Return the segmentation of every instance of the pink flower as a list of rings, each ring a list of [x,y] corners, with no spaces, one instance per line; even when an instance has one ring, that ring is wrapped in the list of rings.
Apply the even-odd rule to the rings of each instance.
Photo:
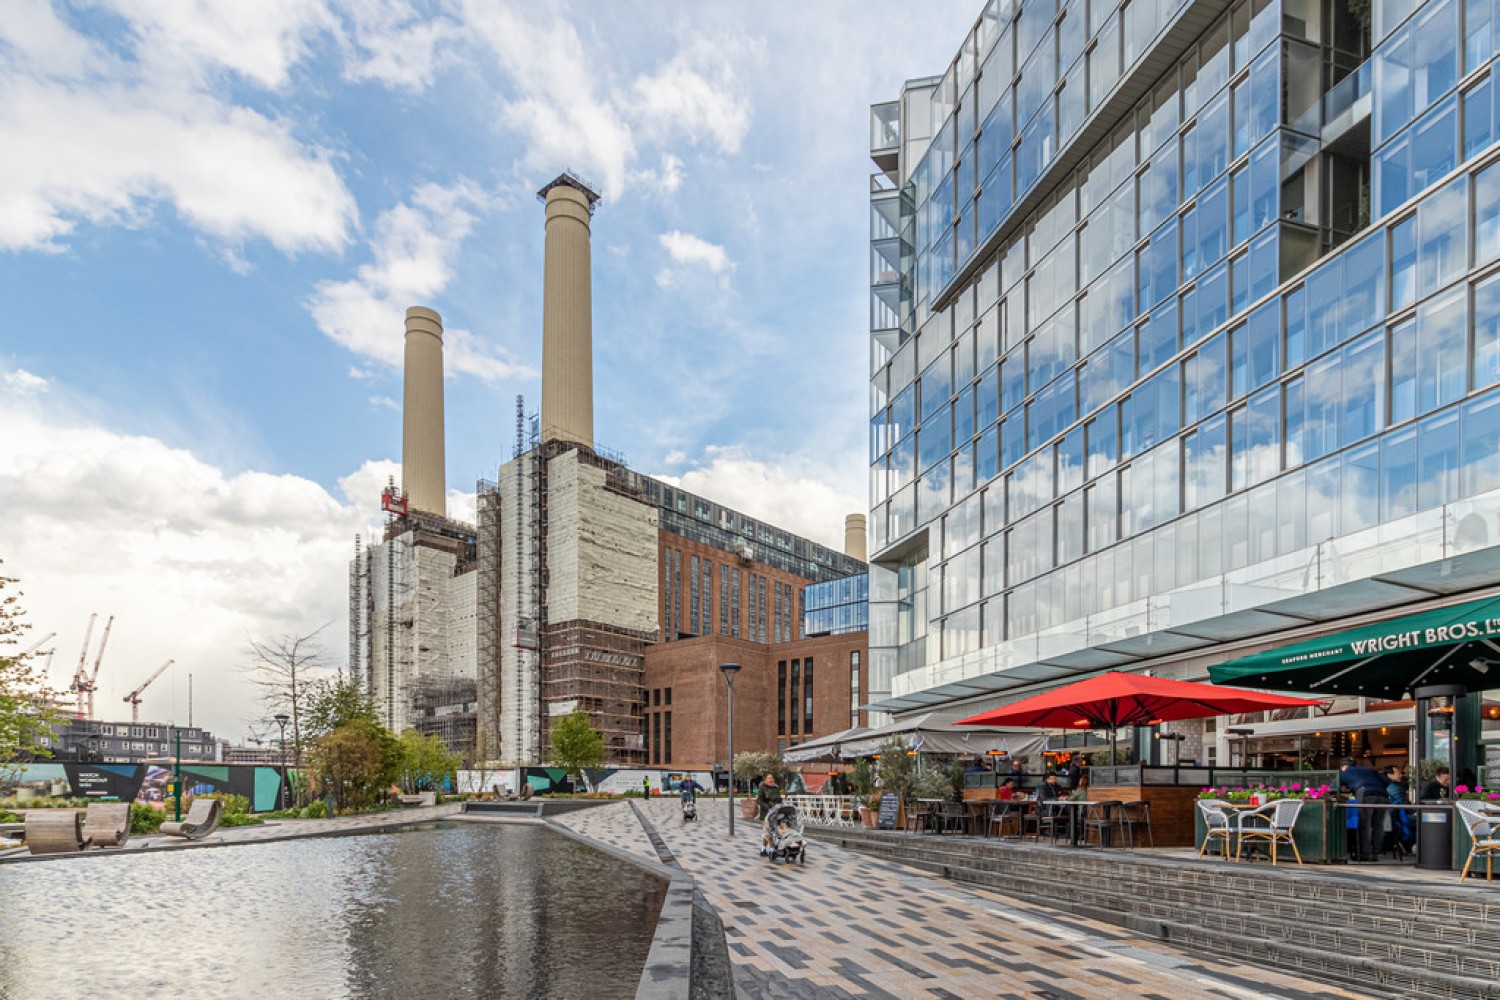
[[[1468,793],[1470,790],[1468,786],[1460,784],[1454,787],[1454,792],[1461,795]]]

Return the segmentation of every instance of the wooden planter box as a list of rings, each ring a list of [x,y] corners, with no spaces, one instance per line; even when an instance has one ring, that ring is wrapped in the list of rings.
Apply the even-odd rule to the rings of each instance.
[[[1304,863],[1332,863],[1346,861],[1347,847],[1345,810],[1329,799],[1305,801],[1293,830],[1293,836]],[[1201,812],[1195,808],[1194,833],[1194,848],[1202,846],[1205,830]],[[1278,846],[1278,863],[1288,860],[1295,865],[1296,858],[1291,849]],[[1231,857],[1237,845],[1231,837],[1230,851]],[[1209,853],[1217,853],[1217,842]]]

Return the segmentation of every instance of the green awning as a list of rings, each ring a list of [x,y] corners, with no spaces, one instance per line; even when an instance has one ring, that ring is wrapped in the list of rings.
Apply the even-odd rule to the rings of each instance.
[[[1500,598],[1490,598],[1398,618],[1259,653],[1209,667],[1211,682],[1276,690],[1402,699],[1416,686],[1453,683],[1474,691],[1500,686]]]

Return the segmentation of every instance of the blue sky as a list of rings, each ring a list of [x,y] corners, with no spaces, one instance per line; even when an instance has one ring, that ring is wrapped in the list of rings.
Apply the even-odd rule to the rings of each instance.
[[[399,471],[402,315],[408,304],[435,307],[446,320],[447,480],[456,513],[471,508],[474,483],[511,455],[516,393],[538,407],[542,213],[533,192],[566,167],[604,188],[593,231],[596,439],[645,471],[836,545],[845,513],[865,507],[868,285],[868,104],[896,96],[903,79],[943,71],[981,4],[408,3],[403,0],[108,0],[68,5],[9,0],[0,30],[0,266],[0,480],[9,510],[0,523],[0,572],[20,578],[37,635],[57,630],[52,680],[71,677],[89,612],[118,615],[100,682],[100,706],[114,705],[165,658],[179,661],[145,696],[144,715],[185,720],[188,672],[195,680],[195,720],[238,740],[255,713],[239,671],[246,639],[322,626],[332,664],[345,658],[345,569],[355,534],[377,522],[378,487]]]

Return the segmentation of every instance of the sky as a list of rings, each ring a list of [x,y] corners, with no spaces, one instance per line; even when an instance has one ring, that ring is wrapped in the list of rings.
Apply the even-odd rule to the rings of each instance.
[[[347,663],[347,569],[356,534],[378,531],[380,487],[399,474],[403,310],[424,304],[444,316],[449,515],[471,518],[475,485],[513,455],[516,395],[539,409],[543,212],[534,192],[569,168],[603,191],[593,225],[595,441],[639,470],[840,548],[844,515],[867,507],[869,104],[896,98],[903,80],[943,72],[983,4],[643,2],[517,4],[478,0],[143,0],[7,0],[0,26],[0,241],[0,574],[17,578],[35,640],[52,631],[50,680],[66,686],[79,660],[90,613],[101,615],[87,659],[92,668],[105,615],[116,616],[97,682],[100,717],[125,718],[122,699],[168,658],[176,663],[142,695],[142,719],[182,722],[191,720],[240,743],[263,714],[244,673],[248,640],[319,632],[330,668]]]

